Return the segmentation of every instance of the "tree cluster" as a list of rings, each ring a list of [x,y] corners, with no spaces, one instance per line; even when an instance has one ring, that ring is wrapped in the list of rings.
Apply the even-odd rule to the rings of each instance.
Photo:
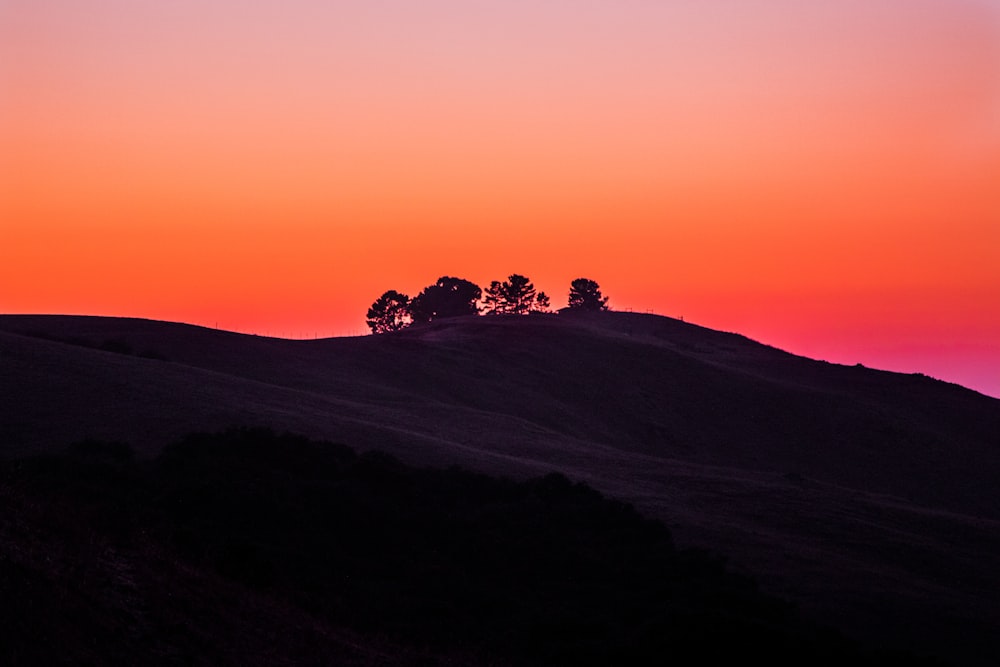
[[[543,292],[537,292],[534,286],[527,277],[517,274],[511,274],[506,281],[492,281],[484,297],[484,311],[488,314],[525,314],[531,312],[547,312],[550,307],[550,298]]]
[[[482,289],[477,285],[464,279],[447,276],[442,276],[433,284],[426,287],[418,294],[411,298],[407,295],[395,290],[389,290],[384,293],[372,304],[367,313],[367,323],[374,334],[385,333],[399,330],[415,323],[429,322],[443,318],[478,314],[480,310],[479,302],[482,296]]]
[[[549,296],[544,292],[537,290],[528,277],[518,274],[512,274],[504,281],[493,280],[484,292],[477,284],[461,278],[443,276],[412,298],[395,290],[387,290],[372,304],[367,313],[367,323],[373,333],[380,334],[399,330],[416,323],[425,323],[444,318],[471,315],[527,314],[534,312],[550,312],[551,304]],[[571,283],[567,308],[574,310],[607,310],[608,297],[602,296],[598,282],[580,277]]]

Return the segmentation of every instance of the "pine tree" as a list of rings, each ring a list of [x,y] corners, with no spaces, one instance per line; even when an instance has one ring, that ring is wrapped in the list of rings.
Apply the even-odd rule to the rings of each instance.
[[[550,312],[550,298],[543,292],[538,292],[535,298],[535,302],[532,308],[534,312]]]
[[[502,285],[502,292],[507,312],[518,314],[525,314],[529,312],[534,304],[536,295],[536,289],[527,277],[517,274],[512,274]]]
[[[488,314],[501,314],[505,312],[506,306],[503,290],[503,284],[499,281],[494,280],[486,290],[484,296],[484,312]]]
[[[604,297],[601,293],[598,283],[592,280],[584,278],[579,278],[572,281],[569,293],[569,300],[568,307],[573,310],[596,311],[607,310],[608,297]]]

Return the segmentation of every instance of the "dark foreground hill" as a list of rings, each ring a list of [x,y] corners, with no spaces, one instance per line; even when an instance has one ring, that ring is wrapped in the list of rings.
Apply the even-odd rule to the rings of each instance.
[[[660,665],[667,663],[762,661],[768,665],[919,664],[913,656],[872,652],[802,619],[791,605],[762,594],[751,579],[725,571],[720,562],[702,552],[676,549],[665,526],[556,473],[517,484],[456,469],[413,469],[388,456],[259,430],[235,430],[216,435],[190,436],[150,461],[133,461],[126,446],[85,441],[65,453],[1,463],[0,564],[0,661],[4,664],[358,664]]]
[[[679,543],[703,545],[729,556],[732,567],[755,573],[767,591],[794,599],[808,614],[861,638],[984,664],[1000,658],[993,633],[1000,623],[1000,575],[994,565],[1000,554],[1000,401],[931,378],[814,362],[731,335],[653,316],[606,312],[591,316],[544,316],[451,320],[386,336],[312,341],[283,341],[142,320],[9,316],[0,318],[1,391],[0,439],[8,456],[60,448],[83,437],[126,441],[150,456],[186,432],[255,424],[391,452],[406,462],[427,465],[453,464],[523,478],[558,470],[667,522]]]

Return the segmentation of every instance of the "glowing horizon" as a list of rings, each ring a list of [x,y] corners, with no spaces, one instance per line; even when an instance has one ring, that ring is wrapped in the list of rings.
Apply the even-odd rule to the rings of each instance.
[[[687,2],[483,2],[378,0],[363,3],[138,1],[8,0],[0,4],[0,311],[138,316],[296,337],[363,332],[366,307],[387,288],[413,294],[442,275],[458,275],[483,285],[516,272],[526,275],[560,307],[573,277],[595,278],[616,309],[653,310],[821,359],[931,375],[1000,397],[1000,4],[991,0],[849,0],[839,3],[766,0]]]

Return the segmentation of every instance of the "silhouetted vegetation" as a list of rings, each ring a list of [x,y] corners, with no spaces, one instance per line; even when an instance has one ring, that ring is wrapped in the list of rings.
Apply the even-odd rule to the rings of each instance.
[[[395,290],[387,290],[372,304],[367,313],[367,323],[372,332],[376,334],[397,331],[415,323],[423,323],[450,317],[480,314],[525,314],[537,312],[549,312],[551,305],[549,296],[544,292],[538,292],[528,278],[519,274],[511,274],[506,281],[493,281],[484,292],[478,285],[463,279],[445,276],[438,279],[435,284],[426,287],[412,299]]]
[[[549,312],[551,306],[550,297],[544,292],[538,292],[535,297],[534,307],[532,308],[532,312]]]
[[[505,306],[505,300],[503,292],[503,283],[497,280],[493,280],[485,291],[483,297],[484,306],[482,311],[486,314],[499,314],[504,312]]]
[[[586,278],[579,278],[572,281],[569,293],[568,308],[575,310],[595,311],[608,310],[608,297],[603,296],[597,282]]]
[[[411,321],[409,306],[410,300],[408,296],[395,290],[389,290],[384,293],[372,304],[367,313],[367,324],[375,334],[397,331],[409,325]]]
[[[410,314],[414,322],[428,322],[444,318],[479,314],[478,303],[482,295],[481,288],[472,282],[458,278],[443,276],[433,285],[426,287],[412,299],[409,305]]]
[[[261,430],[237,430],[215,435],[192,435],[151,461],[135,461],[127,445],[86,442],[61,455],[4,463],[0,470],[7,520],[0,519],[0,536],[18,534],[10,517],[41,514],[51,532],[47,560],[30,558],[30,549],[7,538],[0,564],[0,594],[19,632],[0,644],[0,663],[9,664],[57,656],[66,662],[281,662],[283,650],[333,656],[331,628],[349,628],[358,642],[412,650],[426,664],[440,664],[432,656],[465,656],[465,664],[659,664],[696,657],[704,661],[768,659],[773,664],[854,664],[868,657],[846,641],[803,622],[791,605],[760,593],[751,579],[727,571],[720,560],[703,552],[677,550],[663,524],[642,518],[633,508],[555,473],[520,483],[460,470],[413,469],[377,451],[359,455],[347,447]],[[309,624],[308,617],[329,625],[305,640],[283,626]],[[271,657],[248,653],[267,636]],[[212,634],[225,628],[249,636],[229,638]],[[380,657],[352,664],[388,663],[384,649]],[[119,635],[117,643],[91,643]],[[239,607],[225,606],[238,594]]]
[[[511,274],[506,281],[492,281],[484,296],[484,312],[491,314],[526,314],[530,312],[543,312],[549,308],[549,299],[544,292],[537,292],[534,286],[527,277],[519,274]]]

